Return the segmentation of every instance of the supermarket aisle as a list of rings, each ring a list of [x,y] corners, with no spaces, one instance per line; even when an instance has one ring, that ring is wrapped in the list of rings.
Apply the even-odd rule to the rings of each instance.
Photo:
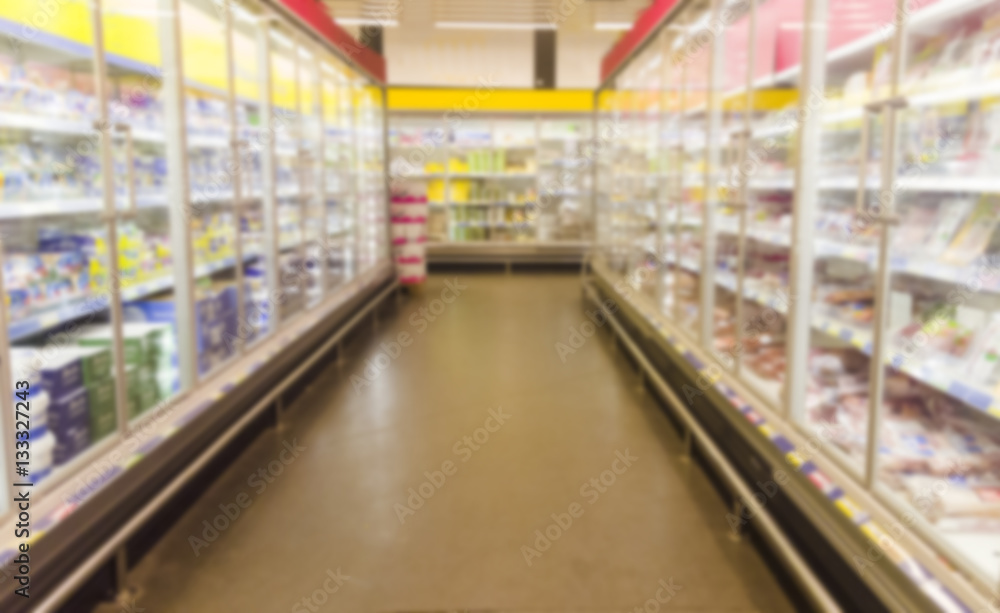
[[[562,360],[555,347],[584,322],[578,276],[462,274],[431,278],[425,292],[409,299],[383,322],[376,334],[356,342],[342,367],[332,365],[295,406],[284,429],[265,433],[198,500],[132,574],[143,591],[136,605],[148,611],[425,611],[462,609],[519,611],[632,610],[652,598],[672,596],[663,611],[790,611],[794,609],[751,545],[728,540],[725,508],[698,468],[678,461],[679,441],[658,408],[635,388],[635,375],[611,352],[607,334],[594,336]],[[364,379],[366,360],[383,368]],[[397,356],[378,358],[381,344]],[[551,535],[548,543],[536,531]]]

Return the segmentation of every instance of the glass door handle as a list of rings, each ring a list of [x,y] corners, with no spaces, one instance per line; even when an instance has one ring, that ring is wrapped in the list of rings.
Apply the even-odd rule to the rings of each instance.
[[[124,219],[131,219],[135,217],[137,209],[137,205],[135,181],[134,146],[132,128],[130,124],[126,123],[116,123],[114,127],[116,131],[123,134],[125,139],[126,160],[127,164],[126,174],[127,188],[127,206],[125,211],[120,214]]]

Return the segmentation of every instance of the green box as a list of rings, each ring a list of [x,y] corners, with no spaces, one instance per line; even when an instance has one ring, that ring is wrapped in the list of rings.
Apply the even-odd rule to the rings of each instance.
[[[81,367],[82,379],[85,386],[93,385],[110,379],[112,374],[112,354],[108,347],[73,347],[67,349],[79,356],[81,361]]]
[[[158,380],[154,369],[146,365],[140,366],[126,366],[126,381],[127,395],[130,401],[129,416],[133,417],[146,411],[156,405],[160,398]]]
[[[146,387],[155,386],[155,371],[147,365],[134,365],[126,364],[126,386],[128,395],[137,395],[141,389]]]
[[[159,392],[157,387],[155,385],[147,387],[143,387],[139,390],[139,394],[136,399],[140,413],[144,413],[154,407],[157,403],[159,399]]]
[[[133,419],[137,417],[141,414],[140,407],[139,403],[136,397],[130,394],[126,394],[127,412],[129,419]]]
[[[124,359],[125,365],[144,365],[155,364],[161,353],[161,347],[168,324],[144,323],[124,323],[123,328],[123,339]],[[101,347],[110,348],[113,342],[113,332],[110,325],[105,324],[85,327],[78,341],[80,345],[88,347]]]
[[[87,395],[90,399],[90,440],[95,443],[116,430],[118,426],[118,416],[115,412],[115,404],[114,383],[110,381],[100,383],[95,389],[87,388]],[[104,406],[94,406],[95,398],[103,398],[106,394],[107,400],[97,400],[97,402],[104,402]],[[107,387],[109,391],[103,391],[102,387]]]

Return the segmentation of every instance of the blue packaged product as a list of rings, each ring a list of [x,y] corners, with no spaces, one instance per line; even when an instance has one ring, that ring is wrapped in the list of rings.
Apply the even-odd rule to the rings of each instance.
[[[228,286],[221,289],[220,290],[217,295],[219,304],[219,310],[224,314],[237,311],[237,305],[238,301],[237,290],[236,286]]]
[[[197,342],[198,351],[204,350],[214,350],[225,346],[225,335],[226,329],[224,321],[217,321],[210,324],[200,326]]]
[[[80,355],[69,352],[58,352],[40,366],[40,370],[43,387],[53,399],[62,397],[75,390],[83,385],[83,377],[81,359]]]
[[[224,345],[227,347],[236,341],[234,339],[238,338],[238,314],[235,310],[231,312],[226,313],[223,320],[223,326],[224,330],[223,337]]]
[[[201,323],[213,323],[217,321],[221,310],[218,297],[214,295],[210,295],[195,301],[195,307],[196,319]]]
[[[174,323],[176,318],[173,298],[168,299],[155,299],[139,301],[126,302],[123,306],[123,313],[125,322]]]
[[[89,405],[87,389],[83,386],[70,393],[51,400],[48,412],[48,425],[56,437],[60,441],[74,430],[89,425]]]
[[[54,463],[57,465],[65,464],[89,446],[90,442],[90,437],[89,424],[84,426],[72,429],[64,434],[62,438],[57,437],[54,452]]]
[[[74,253],[79,253],[87,250],[93,245],[93,238],[89,236],[70,233],[66,233],[61,230],[49,228],[42,228],[38,230],[38,252],[43,253],[59,253],[63,252]]]

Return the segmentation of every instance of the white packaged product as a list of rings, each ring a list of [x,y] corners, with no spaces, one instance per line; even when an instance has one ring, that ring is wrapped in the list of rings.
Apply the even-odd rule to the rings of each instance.
[[[37,484],[49,476],[54,465],[54,452],[56,445],[55,436],[43,425],[39,430],[40,434],[31,436],[31,451],[29,459],[29,478],[31,483]]]

